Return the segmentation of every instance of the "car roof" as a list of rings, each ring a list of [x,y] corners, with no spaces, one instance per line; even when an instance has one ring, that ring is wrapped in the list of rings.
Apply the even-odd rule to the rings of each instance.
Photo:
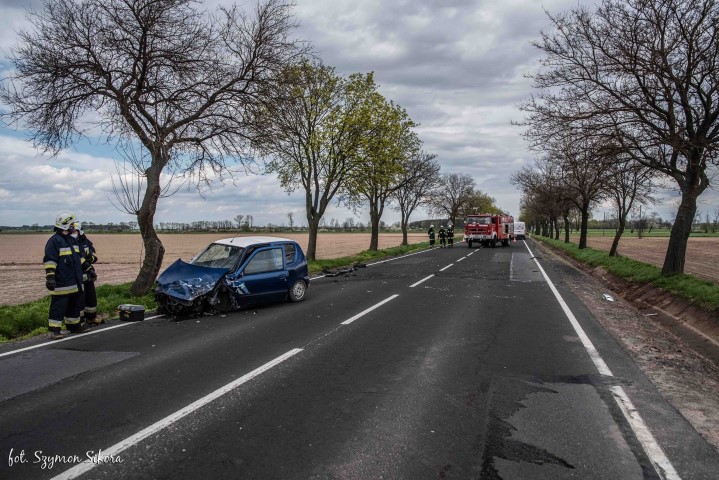
[[[227,238],[214,241],[213,243],[225,245],[231,245],[246,248],[252,245],[260,244],[264,244],[276,242],[288,242],[297,243],[293,240],[279,237],[263,236],[239,236],[235,237]]]

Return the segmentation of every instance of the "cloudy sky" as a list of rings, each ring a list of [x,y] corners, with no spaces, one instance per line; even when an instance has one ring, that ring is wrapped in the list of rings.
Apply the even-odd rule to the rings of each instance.
[[[569,9],[586,0],[368,0],[296,0],[295,15],[300,24],[297,36],[310,42],[326,64],[334,66],[340,74],[374,71],[382,95],[402,105],[416,123],[426,151],[437,154],[443,173],[467,173],[475,179],[477,187],[495,198],[500,207],[517,216],[520,194],[509,182],[510,175],[533,159],[513,122],[522,119],[516,105],[531,93],[530,81],[524,76],[537,68],[538,52],[530,44],[548,24],[544,9],[555,14]],[[0,225],[51,224],[59,209],[67,208],[82,219],[98,222],[134,221],[133,217],[114,209],[111,176],[115,172],[114,161],[120,158],[113,148],[89,139],[51,159],[38,153],[25,139],[23,132],[0,126]],[[292,212],[296,223],[306,223],[302,197],[284,193],[273,176],[241,175],[225,184],[217,184],[200,196],[195,189],[182,189],[172,196],[160,200],[155,222],[233,219],[236,214],[252,215],[256,224],[288,224],[287,213]],[[6,53],[16,41],[15,32],[25,26],[25,9],[41,2],[0,0],[0,46]],[[342,221],[349,217],[367,223],[369,216],[365,210],[356,214],[335,206],[325,216]],[[671,217],[675,211],[673,193],[662,194],[662,204],[656,208],[662,216]],[[699,210],[711,212],[719,206],[714,191],[700,199]],[[391,224],[400,218],[390,208],[382,219]],[[209,0],[204,3],[209,8],[233,1]],[[416,212],[412,219],[425,219],[425,212]],[[0,58],[0,69],[7,70],[8,63]]]

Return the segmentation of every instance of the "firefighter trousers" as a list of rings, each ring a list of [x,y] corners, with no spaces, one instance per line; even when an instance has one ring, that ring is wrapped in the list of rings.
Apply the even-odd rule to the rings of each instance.
[[[81,314],[85,321],[89,323],[94,323],[97,315],[97,296],[94,282],[84,282],[83,287],[84,292],[83,303],[81,310]]]
[[[49,330],[59,332],[64,321],[69,332],[76,331],[80,329],[80,316],[83,300],[83,292],[75,292],[75,293],[64,295],[52,295],[49,313]]]

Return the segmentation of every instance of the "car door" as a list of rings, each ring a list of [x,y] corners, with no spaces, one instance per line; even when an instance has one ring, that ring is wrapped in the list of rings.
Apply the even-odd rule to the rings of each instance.
[[[283,299],[288,292],[288,274],[284,260],[284,254],[281,246],[260,248],[253,253],[241,271],[237,281],[241,282],[243,291],[242,300],[244,304],[252,304]]]

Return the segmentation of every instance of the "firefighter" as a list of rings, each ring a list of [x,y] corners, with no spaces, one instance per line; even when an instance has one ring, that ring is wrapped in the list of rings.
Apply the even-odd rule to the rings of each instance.
[[[434,225],[431,225],[428,231],[429,241],[430,248],[433,248],[435,243],[435,236]]]
[[[446,245],[446,236],[447,234],[444,225],[442,225],[439,230],[440,248],[444,248]]]
[[[51,339],[62,339],[61,328],[63,320],[68,331],[75,333],[83,333],[90,328],[80,322],[80,312],[82,305],[83,274],[93,267],[87,264],[81,254],[79,245],[70,234],[75,217],[70,213],[64,212],[57,216],[54,226],[54,234],[47,240],[43,262],[46,274],[46,288],[51,291],[51,300],[48,325]]]
[[[83,274],[83,289],[84,293],[81,314],[81,321],[88,325],[98,325],[105,322],[97,319],[97,300],[95,284],[97,278],[94,267],[87,272]],[[81,253],[87,264],[94,265],[97,261],[96,251],[92,243],[87,237],[82,229],[82,225],[79,221],[75,221],[72,226],[73,227],[71,235],[79,244]]]
[[[450,222],[448,225],[447,231],[448,247],[453,247],[453,241],[454,237],[453,224]]]

